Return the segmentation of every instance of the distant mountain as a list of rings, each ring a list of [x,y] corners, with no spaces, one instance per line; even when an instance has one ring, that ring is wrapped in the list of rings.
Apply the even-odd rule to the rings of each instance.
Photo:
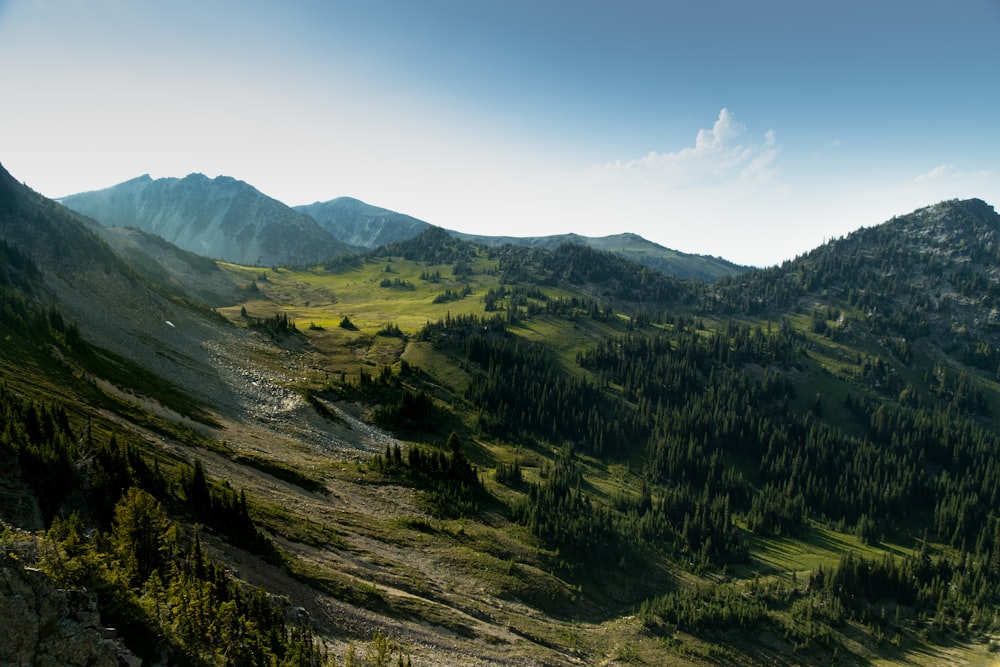
[[[248,265],[299,264],[324,260],[353,250],[323,229],[312,219],[263,194],[245,182],[223,176],[211,179],[201,174],[192,174],[182,178],[153,179],[145,175],[105,189],[72,195],[60,200],[63,205],[91,217],[108,226],[137,228],[153,233],[182,248],[205,256]]]
[[[491,246],[498,246],[508,244],[553,250],[566,243],[584,245],[594,249],[608,251],[669,275],[684,279],[690,278],[711,282],[723,276],[740,274],[749,268],[712,256],[689,254],[667,248],[633,233],[624,233],[600,237],[589,237],[571,233],[538,237],[483,236],[453,232],[456,237]]]
[[[371,205],[351,197],[341,197],[329,201],[297,206],[292,209],[311,217],[324,229],[338,239],[350,245],[370,249],[407,240],[416,236],[432,225],[413,217]]]
[[[737,274],[748,269],[723,259],[709,256],[689,254],[670,249],[649,241],[633,233],[625,233],[601,237],[589,237],[571,233],[538,237],[493,236],[470,234],[452,230],[447,231],[453,237],[492,247],[510,244],[523,247],[553,250],[566,243],[584,245],[594,249],[608,251],[649,267],[680,278],[693,278],[710,282],[722,276]],[[413,239],[433,225],[413,217],[382,208],[348,197],[342,197],[328,201],[292,207],[297,211],[310,216],[323,228],[341,241],[353,246],[372,249]]]
[[[265,195],[243,181],[223,176],[211,179],[201,174],[192,174],[182,178],[152,179],[148,174],[105,189],[66,196],[59,202],[110,227],[130,227],[153,233],[183,249],[212,258],[248,265],[291,265],[322,261],[341,254],[362,252],[412,239],[433,225],[422,220],[347,197],[290,207]],[[532,248],[554,249],[567,242],[608,251],[673,276],[711,282],[722,276],[737,274],[747,269],[717,257],[689,254],[673,250],[628,233],[595,238],[572,234],[531,237],[489,236],[448,231],[454,237],[489,246],[514,245]]]

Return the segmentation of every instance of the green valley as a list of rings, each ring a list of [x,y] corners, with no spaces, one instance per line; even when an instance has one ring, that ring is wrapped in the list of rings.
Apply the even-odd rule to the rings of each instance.
[[[968,498],[946,511],[925,459],[935,455],[944,471],[958,448],[979,462],[986,476],[954,487],[993,487],[989,472],[997,435],[974,417],[997,398],[995,379],[956,370],[933,383],[899,361],[897,342],[851,340],[829,332],[865,315],[828,304],[828,319],[793,310],[778,318],[742,317],[742,322],[694,307],[657,319],[614,297],[600,283],[583,290],[558,276],[559,257],[501,257],[470,245],[466,271],[456,276],[453,264],[383,253],[347,268],[273,271],[256,283],[260,296],[244,305],[248,313],[285,314],[297,327],[294,335],[316,360],[309,390],[319,396],[378,401],[375,419],[394,427],[410,446],[440,447],[448,431],[458,432],[483,484],[459,502],[388,452],[376,457],[375,472],[390,482],[416,484],[434,520],[403,525],[421,537],[449,535],[448,522],[475,522],[498,543],[514,541],[536,555],[487,554],[498,595],[525,587],[518,579],[538,570],[569,589],[544,608],[599,627],[636,609],[653,648],[667,635],[687,629],[695,636],[740,627],[748,636],[768,628],[792,662],[837,653],[857,660],[892,659],[944,636],[960,625],[973,655],[974,634],[995,624],[987,579],[998,527],[987,497]],[[814,587],[816,577],[844,576],[847,569],[909,568],[933,555],[938,571],[926,581],[907,569],[905,590],[852,590],[850,603]],[[762,599],[750,620],[734,621],[725,614],[692,622],[677,612],[659,612],[661,600],[690,597],[688,604],[701,605],[719,594]],[[981,579],[979,589],[951,609],[951,623],[939,619],[950,612],[931,593],[940,574]],[[843,605],[815,636],[798,627],[799,611],[808,606]],[[688,303],[705,302],[712,290],[698,283],[670,285]],[[868,619],[887,608],[896,614],[893,634]],[[882,385],[908,388],[912,399],[886,401]],[[740,644],[730,659],[742,662],[763,657]],[[511,265],[535,273],[522,283],[505,278]],[[963,443],[939,440],[941,430],[964,430]],[[431,397],[410,416],[405,397]],[[435,304],[442,293],[464,291],[464,297]],[[903,432],[926,442],[896,443]],[[962,529],[967,513],[978,513],[969,530]],[[981,570],[957,571],[979,558]],[[338,324],[345,317],[356,326],[346,330]],[[595,254],[587,258],[596,265],[608,258]],[[239,324],[236,306],[225,313]],[[643,570],[639,582],[624,573]]]
[[[992,664],[1000,635],[1000,427],[997,214],[982,201],[946,202],[828,244],[785,265],[703,282],[676,279],[609,253],[571,244],[552,249],[476,245],[434,229],[368,253],[304,267],[197,266],[202,278],[133,265],[119,284],[104,259],[84,259],[67,270],[96,276],[85,293],[56,273],[20,221],[55,215],[13,189],[5,219],[3,355],[3,550],[6,568],[38,568],[64,588],[94,590],[103,623],[115,625],[126,648],[145,660],[192,664],[706,665]],[[148,316],[104,293],[128,281]],[[96,306],[112,324],[103,330],[85,317]]]

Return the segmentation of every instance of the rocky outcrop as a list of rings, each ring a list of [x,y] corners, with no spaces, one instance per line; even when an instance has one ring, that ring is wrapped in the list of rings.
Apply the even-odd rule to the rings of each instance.
[[[138,666],[142,661],[126,650],[113,636],[114,632],[102,626],[95,595],[87,591],[59,589],[44,572],[21,565],[17,557],[4,552],[0,558],[0,665],[48,667],[70,666],[115,667],[122,665]]]

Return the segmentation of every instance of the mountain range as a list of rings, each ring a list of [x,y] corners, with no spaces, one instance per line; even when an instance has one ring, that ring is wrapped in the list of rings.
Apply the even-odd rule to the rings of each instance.
[[[782,265],[703,280],[678,278],[586,244],[486,244],[417,225],[412,236],[312,267],[226,263],[183,249],[136,225],[108,226],[27,189],[0,167],[0,619],[0,664],[557,665],[990,665],[1000,631],[1000,315],[1000,219],[993,206],[976,199],[940,202],[828,242]]]
[[[153,179],[145,175],[105,189],[62,197],[61,203],[108,226],[141,228],[191,252],[231,262],[264,266],[319,263],[345,253],[357,254],[411,238],[432,225],[415,218],[346,197],[291,208],[241,181],[228,177],[208,178],[198,173],[182,178]],[[719,258],[687,254],[665,248],[631,233],[595,238],[571,234],[529,238],[479,236],[450,232],[454,235],[488,245],[512,244],[552,249],[563,243],[577,243],[614,252],[650,267],[680,277],[710,280],[746,269]]]
[[[174,245],[202,255],[237,263],[257,265],[288,264],[318,262],[351,250],[347,245],[336,240],[312,219],[264,195],[250,185],[229,177],[208,178],[199,173],[182,178],[163,178],[154,180],[145,175],[106,189],[68,196],[60,200],[64,205],[110,226],[138,228],[158,235]]]

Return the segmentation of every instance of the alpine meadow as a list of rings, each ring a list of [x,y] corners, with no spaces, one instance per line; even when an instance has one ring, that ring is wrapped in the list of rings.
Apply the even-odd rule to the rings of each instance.
[[[635,236],[538,240],[471,238],[351,200],[319,222],[231,179],[126,183],[130,197],[88,192],[60,203],[44,198],[0,170],[0,618],[0,664],[156,665],[991,665],[1000,637],[1000,215],[981,199],[943,201],[828,242],[783,264],[760,270],[662,248]],[[273,258],[247,264],[193,253],[205,237],[214,251]],[[325,248],[348,249],[322,258],[309,255]]]

